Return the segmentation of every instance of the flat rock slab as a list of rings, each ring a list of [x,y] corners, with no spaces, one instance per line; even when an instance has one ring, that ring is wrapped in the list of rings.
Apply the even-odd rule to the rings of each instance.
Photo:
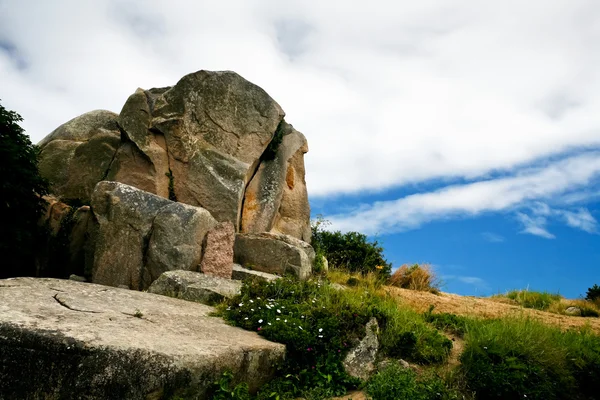
[[[246,381],[253,390],[270,378],[284,357],[285,346],[264,340],[255,333],[226,325],[221,319],[208,316],[215,309],[204,305],[146,293],[66,280],[26,278],[0,280],[0,399],[168,399],[175,396],[191,399],[206,399],[207,387],[226,370],[232,371],[237,381]]]
[[[251,270],[247,268],[245,268],[238,264],[233,264],[232,279],[241,281],[248,280],[256,279],[268,282],[281,278],[280,276],[264,272]]]
[[[148,290],[151,293],[202,303],[202,304],[213,305],[227,298],[231,298],[241,293],[242,282],[238,281],[205,274],[197,272],[179,270],[177,271],[168,271],[164,273],[152,284]]]

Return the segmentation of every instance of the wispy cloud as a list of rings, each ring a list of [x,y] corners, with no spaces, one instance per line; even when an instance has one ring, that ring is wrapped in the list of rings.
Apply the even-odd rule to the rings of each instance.
[[[586,208],[581,208],[575,212],[567,211],[562,211],[562,215],[565,219],[567,224],[568,225],[574,228],[580,229],[589,233],[598,233],[598,222],[591,214]]]
[[[460,275],[443,275],[441,278],[445,285],[452,285],[456,282],[468,285],[472,287],[477,291],[489,291],[491,288],[489,284],[485,280],[481,278],[476,276]]]
[[[491,243],[500,243],[505,241],[505,238],[501,235],[491,232],[483,232],[481,235],[485,240]]]
[[[517,220],[522,224],[524,228],[522,232],[550,239],[554,239],[555,235],[549,232],[546,227],[550,220],[563,222],[570,227],[590,233],[597,233],[598,222],[592,215],[588,209],[584,208],[579,208],[575,211],[556,208],[551,208],[548,204],[537,202],[529,206],[530,210],[530,216],[523,212],[516,213]]]
[[[460,216],[465,217],[474,216],[487,212],[510,211],[529,205],[534,212],[535,217],[545,217],[552,212],[547,204],[538,201],[546,200],[565,192],[588,184],[600,175],[600,152],[587,152],[552,163],[544,167],[522,171],[512,176],[467,184],[450,186],[436,191],[411,195],[396,200],[377,202],[348,213],[326,216],[332,223],[331,229],[346,231],[354,230],[370,234],[377,233],[389,233],[416,228],[427,222]],[[516,215],[525,226],[525,232],[547,237],[553,236],[548,232],[544,232],[542,219],[536,220],[522,212]],[[583,214],[569,215],[572,225],[588,226],[592,221]]]
[[[543,216],[529,216],[521,212],[517,212],[516,215],[518,221],[523,225],[524,229],[520,232],[542,237],[548,239],[554,239],[555,235],[552,234],[546,230],[547,219]]]

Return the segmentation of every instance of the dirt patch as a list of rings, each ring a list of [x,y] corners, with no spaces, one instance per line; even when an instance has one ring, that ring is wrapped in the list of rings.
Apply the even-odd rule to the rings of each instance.
[[[577,328],[589,325],[595,333],[600,334],[600,318],[586,318],[557,314],[525,308],[506,302],[498,301],[498,299],[483,298],[445,293],[435,294],[391,287],[386,287],[385,291],[408,305],[419,312],[426,312],[432,304],[435,312],[442,312],[460,315],[487,318],[495,318],[510,315],[524,315],[533,317],[545,323],[556,325],[563,329]]]

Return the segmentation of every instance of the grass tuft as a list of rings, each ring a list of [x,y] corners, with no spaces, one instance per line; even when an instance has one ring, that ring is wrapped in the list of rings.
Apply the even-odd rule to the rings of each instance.
[[[439,293],[439,288],[440,284],[439,280],[435,275],[430,265],[426,264],[416,264],[409,266],[405,264],[396,270],[391,276],[388,281],[389,285],[412,290],[427,291],[434,293]]]

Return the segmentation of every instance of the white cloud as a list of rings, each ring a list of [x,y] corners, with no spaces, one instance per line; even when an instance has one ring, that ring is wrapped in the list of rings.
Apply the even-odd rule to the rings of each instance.
[[[546,0],[486,2],[459,0],[392,1],[373,0],[367,5],[358,2],[291,0],[284,5],[274,0],[203,2],[147,0],[141,5],[134,0],[0,1],[0,69],[3,105],[22,113],[26,129],[36,142],[60,124],[81,113],[98,108],[118,111],[135,88],[172,85],[184,74],[201,69],[231,69],[266,89],[287,110],[289,122],[307,135],[311,151],[306,157],[308,185],[311,197],[376,190],[442,177],[479,179],[494,171],[514,172],[515,167],[578,147],[600,145],[600,51],[600,3],[594,0]],[[490,185],[483,183],[470,190],[471,196],[482,197]],[[504,208],[500,198],[484,207]]]
[[[532,217],[520,212],[515,214],[519,221],[524,227],[521,233],[525,233],[533,235],[542,237],[548,239],[554,239],[555,235],[551,234],[546,228],[547,221],[546,217],[542,216],[538,216]]]
[[[597,228],[598,224],[597,221],[586,208],[581,208],[575,212],[569,211],[562,211],[561,213],[565,220],[568,225],[574,228],[580,229],[589,233],[597,233],[598,229]]]
[[[505,238],[501,235],[491,232],[484,232],[480,235],[487,241],[491,243],[501,243],[505,241]]]
[[[550,233],[544,232],[542,224],[551,212],[550,207],[540,201],[587,185],[600,175],[600,152],[588,152],[558,161],[541,168],[530,169],[511,176],[466,184],[450,186],[436,191],[410,195],[397,200],[377,202],[371,205],[363,206],[352,212],[324,217],[332,222],[331,230],[358,231],[369,234],[378,233],[389,233],[415,228],[426,222],[459,216],[475,216],[483,213],[511,210],[525,203],[531,203],[531,210],[539,220],[535,220],[522,213],[521,221],[525,226],[525,232],[550,237]]]

